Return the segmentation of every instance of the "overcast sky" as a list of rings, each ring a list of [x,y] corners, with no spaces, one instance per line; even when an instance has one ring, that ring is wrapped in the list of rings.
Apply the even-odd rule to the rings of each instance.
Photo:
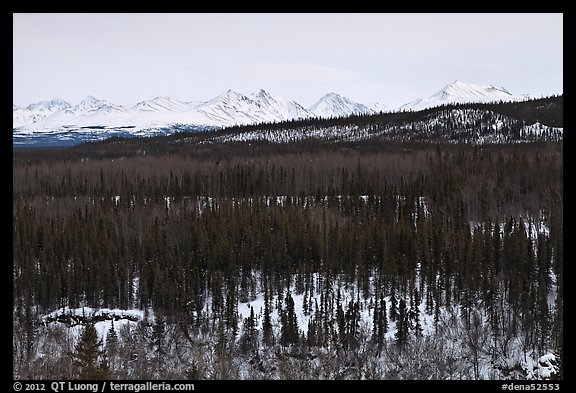
[[[392,108],[420,97],[428,97],[455,79],[470,83],[503,86],[514,94],[550,95],[563,92],[563,14],[13,14],[13,103],[20,106],[59,97],[75,105],[89,94],[123,106],[160,96],[168,96],[185,101],[206,101],[229,89],[247,94],[262,88],[274,95],[292,99],[307,107],[331,90],[359,102],[378,101]]]

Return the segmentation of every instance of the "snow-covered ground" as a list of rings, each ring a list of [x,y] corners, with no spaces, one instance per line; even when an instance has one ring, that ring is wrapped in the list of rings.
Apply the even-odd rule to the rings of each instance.
[[[99,337],[105,345],[107,333],[110,331],[113,323],[115,331],[117,331],[127,324],[135,324],[145,319],[152,323],[154,322],[154,313],[151,309],[146,311],[138,309],[131,309],[127,310],[103,308],[81,307],[73,309],[68,307],[64,307],[42,316],[41,321],[45,326],[53,322],[63,323],[69,327],[70,334],[77,340],[80,336],[86,321],[96,321],[94,325],[97,331]]]
[[[474,378],[471,369],[475,361],[469,345],[470,337],[464,325],[464,317],[459,306],[441,307],[437,322],[432,312],[428,313],[423,300],[425,293],[424,288],[418,304],[413,305],[418,309],[422,335],[417,336],[410,318],[410,345],[402,357],[387,365],[395,351],[397,322],[388,317],[388,328],[385,335],[387,348],[378,359],[381,369],[415,368],[411,371],[398,371],[402,375],[408,375],[423,366],[421,362],[431,353],[417,355],[419,344],[428,350],[440,350],[454,362],[452,371],[446,371],[446,378]],[[553,352],[538,353],[523,350],[521,337],[513,337],[509,344],[507,357],[493,357],[492,338],[488,317],[479,303],[470,313],[477,315],[478,324],[477,331],[482,347],[478,355],[479,379],[548,379],[559,372],[559,361]],[[369,279],[371,283],[367,298],[356,285],[336,276],[329,283],[319,273],[313,273],[311,280],[314,290],[299,293],[295,277],[291,280],[290,295],[293,299],[299,334],[303,339],[308,334],[308,323],[314,316],[316,303],[320,304],[320,293],[324,292],[328,284],[332,289],[331,303],[338,297],[345,313],[350,302],[359,304],[359,329],[369,337],[372,333],[374,316],[374,278]],[[157,319],[152,311],[81,307],[76,309],[62,308],[47,314],[41,320],[45,328],[49,329],[56,324],[67,329],[68,345],[73,349],[80,336],[83,326],[80,320],[70,323],[72,316],[94,321],[98,334],[105,348],[107,335],[113,323],[116,332],[132,332],[141,331],[134,328],[124,329],[126,325],[134,327],[144,320],[151,330]],[[259,277],[254,277],[258,288],[254,297],[248,301],[237,303],[238,328],[237,343],[241,340],[245,318],[249,318],[253,309],[255,320],[255,327],[261,335],[264,316],[264,295]],[[281,321],[278,304],[285,309],[288,290],[274,291],[269,301],[272,326],[276,337],[280,337]],[[239,364],[240,374],[247,378],[254,375],[251,365],[241,356],[235,360]],[[277,360],[272,353],[261,352],[261,361],[267,361],[265,369],[274,370]],[[193,340],[215,344],[216,336],[211,337],[204,332]],[[397,304],[401,298],[406,301],[407,309],[413,311],[409,297],[398,292],[395,296]],[[203,312],[210,322],[211,298],[207,297]],[[385,298],[389,317],[393,299],[388,293]],[[339,349],[317,348],[317,355],[330,353]],[[423,357],[415,360],[412,366],[407,363],[412,355]],[[324,367],[319,359],[314,359],[315,367]],[[309,313],[305,308],[305,303],[311,305]],[[276,378],[272,375],[265,374],[269,378]],[[208,352],[214,354],[212,347]]]

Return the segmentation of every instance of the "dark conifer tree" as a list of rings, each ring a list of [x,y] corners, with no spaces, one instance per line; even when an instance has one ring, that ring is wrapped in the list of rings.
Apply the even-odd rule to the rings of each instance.
[[[406,302],[401,298],[399,302],[397,322],[397,330],[395,336],[397,343],[402,350],[407,343],[409,331],[408,328],[408,312]]]
[[[92,322],[88,322],[85,326],[81,336],[73,354],[74,359],[79,368],[78,378],[85,380],[105,379],[108,377],[107,372],[107,366],[102,357],[104,353],[101,347],[102,342],[98,339],[97,332]]]
[[[394,287],[392,287],[392,292],[390,298],[390,320],[392,321],[396,321],[398,317],[397,305],[397,301],[394,289]]]
[[[285,302],[286,306],[281,315],[281,336],[280,341],[282,345],[286,346],[297,343],[299,339],[299,331],[297,319],[294,306],[294,302],[290,292],[288,291],[286,295]]]
[[[263,321],[262,328],[262,333],[263,341],[264,345],[268,347],[273,345],[274,341],[274,336],[270,312],[270,301],[268,293],[268,288],[265,288],[264,311]]]

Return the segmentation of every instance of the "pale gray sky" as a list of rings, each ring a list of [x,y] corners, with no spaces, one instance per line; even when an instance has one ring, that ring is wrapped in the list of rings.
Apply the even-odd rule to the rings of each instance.
[[[393,108],[419,97],[428,97],[455,79],[474,84],[503,86],[515,94],[549,95],[563,92],[563,14],[363,14],[13,14],[13,103],[20,106],[59,97],[75,105],[89,94],[125,106],[159,96],[168,96],[185,101],[206,101],[229,89],[246,94],[261,88],[275,95],[293,99],[307,108],[326,93],[333,91],[359,102],[378,101]]]

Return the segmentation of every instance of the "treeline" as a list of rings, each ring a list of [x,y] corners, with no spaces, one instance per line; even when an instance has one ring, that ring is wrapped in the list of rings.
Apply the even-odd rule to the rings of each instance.
[[[471,330],[478,322],[476,312],[480,309],[495,336],[524,336],[526,347],[538,352],[562,349],[563,267],[563,148],[561,142],[532,145],[466,147],[404,145],[404,149],[376,151],[345,149],[312,149],[279,153],[278,147],[262,145],[258,155],[244,147],[227,155],[184,152],[125,156],[112,160],[101,159],[98,153],[79,155],[88,148],[71,152],[15,152],[13,170],[13,290],[14,316],[31,348],[38,331],[37,317],[62,307],[151,308],[180,334],[193,335],[206,330],[220,342],[223,354],[229,348],[302,345],[353,352],[359,344],[361,313],[369,301],[374,329],[365,338],[383,344],[389,318],[395,322],[400,347],[417,331],[414,305],[420,305],[440,323],[442,310],[458,308],[464,325]],[[278,313],[281,332],[265,327],[266,311],[259,322],[239,318],[238,303],[251,301],[262,294]],[[291,295],[304,295],[310,319],[305,335],[296,320]],[[345,301],[334,287],[335,281],[357,289],[356,297]]]

